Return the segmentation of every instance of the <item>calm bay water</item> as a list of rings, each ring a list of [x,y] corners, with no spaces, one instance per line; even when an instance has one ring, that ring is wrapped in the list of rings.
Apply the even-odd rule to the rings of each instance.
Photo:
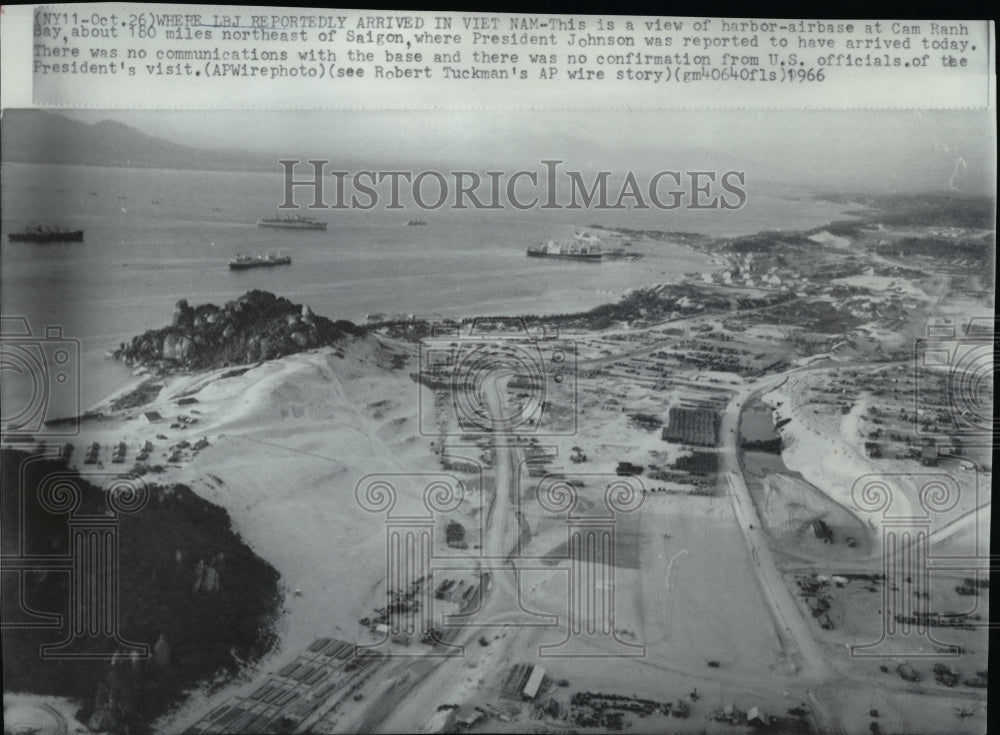
[[[710,259],[683,246],[662,243],[636,263],[577,264],[526,259],[523,249],[539,241],[571,235],[574,229],[596,222],[616,226],[730,235],[769,229],[803,229],[840,218],[835,204],[750,192],[748,206],[737,212],[699,211],[454,211],[390,210],[309,212],[330,225],[326,232],[286,231],[255,227],[257,219],[275,214],[284,192],[280,173],[207,172],[5,163],[2,168],[2,314],[26,317],[36,335],[50,325],[61,326],[64,335],[81,341],[82,405],[93,404],[128,377],[128,371],[103,355],[141,331],[169,323],[177,299],[221,304],[251,289],[264,289],[308,305],[323,316],[361,321],[371,312],[457,317],[480,314],[540,314],[578,310],[615,300],[627,289],[673,280],[685,272],[711,270]],[[86,230],[84,243],[42,244],[7,243],[7,234],[36,223]],[[236,254],[276,250],[293,257],[290,267],[231,272],[226,262]],[[4,374],[4,394],[8,399],[21,389],[16,375]],[[406,227],[404,222],[414,217],[428,221],[426,227]]]

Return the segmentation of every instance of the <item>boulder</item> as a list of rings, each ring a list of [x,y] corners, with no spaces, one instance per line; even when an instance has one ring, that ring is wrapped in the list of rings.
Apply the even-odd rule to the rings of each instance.
[[[86,723],[88,728],[91,732],[96,733],[115,731],[119,729],[120,723],[111,706],[105,703],[102,703],[95,707],[93,713]]]
[[[171,647],[164,633],[161,633],[153,647],[152,656],[153,664],[160,669],[165,669],[169,667],[171,660]]]
[[[194,312],[188,304],[187,299],[182,299],[177,302],[173,316],[172,323],[172,327],[192,327],[194,318]]]
[[[204,559],[200,559],[195,569],[195,579],[193,587],[193,591],[197,593],[200,589],[203,583],[205,571],[205,566]]]
[[[194,343],[186,336],[174,334],[169,334],[165,336],[161,353],[163,359],[173,360],[178,362],[182,362],[192,357],[194,353]]]
[[[217,591],[219,587],[219,574],[215,568],[207,565],[201,584],[200,591],[206,593],[212,593]]]

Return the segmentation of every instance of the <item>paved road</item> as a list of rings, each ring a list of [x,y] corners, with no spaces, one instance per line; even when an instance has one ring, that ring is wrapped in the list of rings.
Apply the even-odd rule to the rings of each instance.
[[[751,398],[763,391],[774,389],[787,379],[787,374],[779,374],[756,382],[738,392],[726,408],[721,422],[722,446],[720,454],[721,468],[727,479],[734,512],[752,558],[759,583],[774,618],[776,631],[786,653],[803,678],[815,682],[828,678],[831,672],[826,660],[774,562],[765,532],[743,476],[739,455],[739,432],[742,409]],[[818,728],[822,733],[839,733],[844,731],[838,720],[826,710],[816,698],[814,692],[809,692]]]
[[[506,430],[498,429],[493,432],[494,450],[495,491],[484,524],[484,556],[494,567],[481,591],[484,611],[475,616],[475,626],[466,628],[445,628],[446,641],[466,646],[466,655],[450,659],[430,658],[402,660],[391,664],[385,675],[397,677],[397,681],[373,703],[357,732],[396,731],[421,728],[467,672],[470,657],[483,653],[476,642],[481,636],[494,637],[498,628],[507,622],[514,626],[523,616],[518,572],[513,559],[520,530],[515,512],[518,484],[519,455],[513,444],[513,438]],[[498,371],[484,381],[481,395],[493,417],[506,416],[503,406],[505,381],[513,375]],[[520,636],[515,634],[491,645],[513,648]],[[496,572],[496,564],[502,564],[502,571]]]
[[[768,539],[751,498],[742,470],[739,451],[740,420],[743,409],[750,400],[761,393],[775,389],[792,376],[808,372],[847,368],[858,369],[881,367],[894,364],[883,362],[818,364],[797,368],[758,380],[738,391],[727,406],[722,419],[720,461],[731,491],[730,496],[746,542],[753,559],[759,582],[774,615],[779,634],[788,651],[799,665],[802,678],[812,685],[837,681],[843,685],[865,687],[872,684],[848,670],[839,662],[828,660],[814,639],[807,620],[803,616],[776,566],[768,544]],[[836,714],[819,699],[815,691],[809,691],[809,697],[820,733],[841,733],[845,731]],[[898,680],[888,680],[880,687],[930,695],[977,699],[982,696],[975,692],[961,691],[942,692],[933,686],[915,685]],[[940,531],[953,531],[957,523],[968,523],[975,518],[973,510]],[[866,564],[877,558],[882,549],[878,546]]]
[[[503,571],[493,573],[483,590],[484,612],[475,618],[476,627],[449,630],[449,639],[467,646],[467,655],[456,659],[411,659],[392,663],[384,676],[397,679],[369,710],[357,732],[419,728],[429,720],[450,691],[468,676],[470,657],[477,659],[485,655],[474,642],[481,635],[495,636],[499,624],[517,619],[522,601],[514,552],[520,530],[514,509],[516,505],[519,453],[508,433],[500,429],[494,433],[495,494],[485,522],[484,552],[495,564],[502,561]],[[799,373],[846,368],[883,367],[890,363],[874,362],[862,364],[823,363],[794,369],[761,379],[741,389],[729,403],[722,417],[720,461],[729,486],[733,508],[751,556],[761,588],[774,617],[776,631],[794,668],[787,673],[784,687],[799,684],[812,688],[808,692],[818,732],[835,734],[845,732],[835,712],[818,697],[816,688],[836,682],[848,688],[866,689],[872,683],[833,666],[814,639],[809,622],[803,616],[774,561],[766,535],[743,476],[739,452],[739,426],[743,408],[755,395],[774,389],[791,376]],[[526,652],[534,637],[531,630],[517,628],[515,623],[503,640],[490,645],[497,660]],[[483,397],[492,415],[502,417],[504,376],[496,374],[484,383]],[[674,663],[637,658],[634,663],[645,668],[681,671]],[[722,671],[707,675],[700,669],[687,672],[700,679],[727,679]],[[886,687],[913,690],[913,685],[897,681],[886,682]],[[939,692],[921,687],[921,693],[935,694]],[[565,616],[565,610],[550,611]]]

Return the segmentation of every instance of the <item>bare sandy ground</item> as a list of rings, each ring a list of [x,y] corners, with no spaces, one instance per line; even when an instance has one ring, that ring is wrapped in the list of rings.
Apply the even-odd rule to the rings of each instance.
[[[341,356],[327,348],[256,366],[235,377],[222,377],[227,371],[170,377],[154,403],[85,425],[74,461],[82,472],[99,477],[110,469],[80,464],[87,444],[127,442],[130,457],[148,439],[155,447],[148,464],[165,464],[164,474],[146,476],[150,482],[183,482],[207,499],[225,507],[248,544],[281,573],[286,598],[278,648],[255,668],[266,672],[322,635],[365,644],[375,641],[357,621],[385,603],[385,517],[358,508],[354,486],[369,473],[401,476],[442,472],[432,437],[420,433],[418,387],[405,370],[392,370],[376,342],[363,339]],[[539,662],[574,690],[611,691],[670,701],[686,695],[696,686],[702,697],[691,720],[636,724],[641,731],[717,729],[706,717],[726,703],[779,713],[808,699],[812,684],[794,678],[725,489],[716,498],[647,493],[640,511],[616,522],[621,554],[615,571],[615,631],[621,640],[647,647],[639,658],[537,659],[537,646],[558,642],[564,631],[499,629],[489,646],[474,650],[463,663],[436,668],[433,675],[441,703],[494,701],[503,672],[516,662]],[[629,423],[625,412],[601,410],[600,397],[617,394],[626,405],[664,415],[677,395],[633,386],[626,391],[603,379],[587,386],[579,435],[554,439],[563,468],[609,478],[621,459],[645,465],[687,451]],[[791,440],[785,462],[837,502],[847,505],[852,481],[871,469],[838,421],[829,425],[812,421],[786,385],[765,398],[791,421],[783,430]],[[526,603],[543,611],[565,608],[567,591],[566,562],[556,562],[546,571],[524,575]],[[158,731],[177,732],[235,692],[252,686],[253,669],[245,679],[226,683],[214,694],[203,691],[157,725]],[[549,554],[566,544],[566,525],[536,513],[527,517],[533,533],[526,553]],[[434,706],[423,696],[383,723],[389,730],[434,730]],[[876,596],[867,593],[856,620],[826,644],[832,657],[843,656],[844,637],[866,634]],[[982,525],[957,526],[935,540],[944,549],[966,549]],[[876,698],[913,731],[933,731],[895,705],[895,688]],[[173,444],[205,438],[210,445],[200,451],[184,450],[178,463],[165,460]],[[473,511],[490,498],[486,493],[460,508],[472,530],[480,519]],[[367,710],[357,705],[338,720],[337,729],[350,729]],[[813,459],[831,447],[844,462],[818,464]],[[589,461],[575,466],[568,461],[574,444],[586,451]],[[366,702],[390,682],[374,682],[365,689]],[[149,425],[140,414],[159,410],[165,420]],[[180,415],[196,421],[183,428],[169,428]],[[195,397],[198,403],[178,406],[180,397]],[[838,695],[821,690],[828,707]],[[861,676],[882,677],[875,666]]]
[[[990,500],[987,493],[976,487],[981,483],[975,472],[956,472],[943,468],[924,468],[913,462],[886,459],[874,461],[865,456],[861,439],[856,430],[855,417],[852,413],[834,417],[830,406],[815,410],[803,396],[807,378],[795,375],[780,387],[764,395],[763,400],[772,407],[776,418],[790,420],[779,430],[783,439],[783,459],[788,468],[799,473],[808,481],[852,513],[875,534],[885,518],[926,515],[920,494],[925,485],[936,477],[943,478],[955,495],[956,503],[934,518],[938,529]],[[875,491],[883,486],[887,491],[888,506],[882,510]],[[829,457],[831,461],[817,462],[816,457]]]
[[[87,422],[75,452],[73,465],[96,480],[123,466],[109,464],[110,450],[101,449],[105,468],[81,464],[86,446],[95,441],[108,448],[124,440],[128,446],[128,468],[141,444],[149,440],[155,448],[147,464],[163,464],[165,472],[145,475],[146,482],[187,484],[203,497],[228,509],[235,529],[254,550],[278,570],[285,596],[284,611],[278,623],[279,647],[258,666],[262,670],[294,654],[322,635],[362,643],[374,641],[357,621],[385,603],[385,516],[364,511],[355,500],[355,485],[369,473],[404,476],[421,472],[440,472],[440,466],[418,424],[418,386],[404,370],[390,370],[376,342],[365,340],[354,343],[343,358],[332,349],[315,350],[253,367],[240,376],[223,378],[227,370],[169,377],[156,401],[102,421]],[[165,731],[176,731],[188,716],[203,710],[247,683],[235,682],[207,702],[200,696],[158,726]],[[185,439],[192,444],[203,437],[210,445],[199,451],[183,450],[180,462],[167,462],[171,446]],[[164,421],[149,424],[140,417],[147,411],[159,411]],[[180,414],[197,421],[182,428],[168,428]],[[194,397],[198,403],[178,406],[180,397]]]

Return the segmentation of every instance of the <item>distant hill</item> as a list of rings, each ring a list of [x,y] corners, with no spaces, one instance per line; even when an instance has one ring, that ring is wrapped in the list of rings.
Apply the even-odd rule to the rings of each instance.
[[[38,110],[6,110],[0,121],[0,156],[4,162],[68,164],[202,170],[274,170],[274,160],[244,152],[207,150],[175,143],[143,132],[119,122],[107,120],[92,124],[75,121],[57,114]]]

